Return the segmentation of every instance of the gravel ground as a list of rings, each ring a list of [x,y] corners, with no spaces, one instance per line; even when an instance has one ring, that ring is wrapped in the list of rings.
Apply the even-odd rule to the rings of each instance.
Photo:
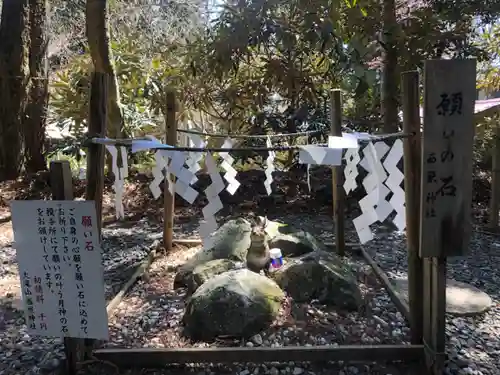
[[[301,305],[285,304],[282,314],[271,328],[246,342],[220,342],[209,344],[194,344],[194,346],[225,346],[231,345],[258,346],[314,345],[360,343],[408,343],[408,328],[403,319],[362,259],[351,258],[350,261],[356,269],[367,303],[366,308],[361,313],[341,314],[314,303]],[[111,339],[107,346],[173,347],[180,346],[193,346],[180,337],[179,320],[183,314],[184,298],[182,291],[171,291],[172,279],[176,267],[197,250],[189,249],[176,252],[155,262],[152,267],[147,282],[139,281],[110,318]],[[494,237],[476,234],[473,240],[471,257],[450,263],[450,277],[473,284],[489,293],[495,299],[496,308],[479,318],[449,318],[447,330],[450,342],[450,361],[447,368],[448,374],[497,374],[500,355],[499,275],[494,272],[499,257],[493,254],[496,250]],[[11,308],[3,306],[0,310],[2,317],[0,321],[0,375],[21,374],[47,373],[56,368],[62,358],[60,341],[35,338],[26,334],[22,314]],[[145,257],[153,242],[161,236],[160,229],[145,221],[128,228],[108,227],[103,230],[104,240],[103,246],[107,298],[111,297],[131,274],[138,262]],[[408,374],[410,369],[403,365],[386,366],[377,364],[358,365],[338,364],[324,364],[319,367],[290,362],[286,364],[224,366],[183,368],[179,373],[212,374],[216,373],[259,374],[372,374],[389,375]],[[383,232],[365,248],[375,256],[380,266],[392,276],[406,271],[406,256],[403,237]],[[325,241],[332,241],[331,220],[329,216],[301,214],[278,218],[284,221],[310,231]],[[7,246],[0,255],[0,277],[17,278],[14,249]],[[175,230],[177,237],[196,237],[197,220],[191,217],[189,222],[178,220]],[[95,364],[93,372],[89,367],[85,373],[113,374],[107,364]],[[172,374],[177,372],[168,370],[147,373]],[[347,240],[355,242],[356,238],[350,233]]]
[[[379,284],[368,266],[360,259],[348,259],[358,272],[358,277],[367,302],[365,309],[359,313],[342,314],[315,303],[307,304],[293,304],[288,301],[284,303],[282,312],[271,328],[255,336],[246,342],[221,340],[214,343],[190,343],[182,338],[180,322],[184,309],[184,291],[172,291],[172,286],[175,269],[198,250],[197,248],[179,250],[154,262],[149,273],[147,282],[139,281],[130,292],[110,318],[110,327],[111,339],[106,347],[166,347],[259,346],[277,347],[302,345],[306,346],[321,345],[362,344],[393,344],[408,343],[408,328],[401,315],[392,304],[386,292]],[[247,364],[236,367],[218,366],[217,372],[225,371],[230,373],[249,374],[265,373],[278,374],[331,373],[335,366],[328,366],[328,369],[291,363],[279,365],[261,366]],[[317,228],[330,228],[331,220],[328,216],[289,215],[281,220],[318,234],[326,241],[332,241],[330,233],[318,233]],[[403,374],[404,366],[398,368],[372,364],[357,366],[335,364],[339,374]],[[192,370],[198,374],[207,374],[216,370],[197,367]]]
[[[450,278],[473,285],[490,295],[494,302],[493,307],[486,313],[476,317],[459,317],[447,316],[448,361],[445,374],[472,374],[477,375],[500,374],[500,272],[500,237],[474,231],[470,246],[470,253],[467,257],[459,258],[449,258],[447,271]],[[407,264],[406,240],[404,235],[379,230],[375,240],[365,247],[376,260],[383,270],[391,277],[397,277],[406,276]]]
[[[23,313],[12,307],[20,304],[15,297],[19,295],[19,279],[15,251],[10,245],[10,236],[4,235],[0,240],[4,245],[0,254],[0,279],[7,282],[9,288],[3,288],[1,296],[0,313],[0,375],[15,374],[35,374],[50,371],[58,367],[60,362],[63,357],[61,340],[33,337],[27,334]],[[119,228],[115,226],[109,226],[103,229],[103,262],[105,270],[105,293],[108,300],[112,298],[119,290],[121,286],[133,273],[137,264],[146,257],[156,239],[161,238],[160,228],[149,225],[145,220],[132,228]]]

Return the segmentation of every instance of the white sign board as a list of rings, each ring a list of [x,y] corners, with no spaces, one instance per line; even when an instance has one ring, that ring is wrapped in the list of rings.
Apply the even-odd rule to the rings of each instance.
[[[64,337],[87,338],[108,340],[108,319],[106,309],[102,260],[94,202],[90,201],[14,201],[11,206],[13,230],[21,283],[22,295],[25,308],[26,323],[30,332],[35,335],[51,337]]]

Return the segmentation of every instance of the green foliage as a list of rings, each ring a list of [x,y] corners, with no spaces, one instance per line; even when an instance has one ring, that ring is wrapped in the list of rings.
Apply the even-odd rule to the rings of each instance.
[[[64,160],[69,161],[72,174],[74,178],[80,178],[80,169],[81,169],[86,167],[86,160],[85,156],[78,153],[73,152],[73,150],[66,149],[62,149],[55,152],[49,153],[47,156],[47,166],[49,169],[51,161]]]
[[[479,86],[482,89],[488,94],[495,92],[500,90],[500,25],[498,23],[484,27],[477,41],[479,47],[485,50],[488,55],[488,61],[480,65]]]
[[[111,49],[115,59],[115,67],[120,89],[122,110],[125,118],[125,133],[130,136],[136,136],[158,131],[163,120],[161,116],[163,103],[165,84],[175,88],[175,78],[178,74],[177,68],[166,63],[159,63],[160,59],[150,57],[144,54],[140,38],[125,34],[124,38],[111,42]],[[70,59],[65,69],[60,69],[51,85],[51,104],[53,119],[56,123],[63,125],[71,118],[73,123],[70,130],[72,136],[79,138],[85,130],[88,113],[89,94],[90,94],[89,79],[92,69],[91,59],[87,51]]]
[[[227,123],[232,132],[258,133],[275,132],[294,132],[303,126],[324,126],[326,121],[325,98],[330,88],[360,89],[359,94],[368,86],[364,80],[366,73],[364,69],[356,69],[359,58],[357,51],[347,45],[342,33],[342,21],[341,10],[347,6],[344,1],[326,0],[304,1],[300,0],[290,1],[275,0],[267,2],[255,1],[243,1],[227,2],[210,31],[202,41],[197,56],[206,58],[194,58],[193,68],[195,72],[206,76],[205,81],[218,88],[213,94],[205,96],[205,100],[211,104],[211,116]],[[355,2],[347,4],[352,10],[362,14]]]
[[[353,129],[374,131],[377,127],[365,125],[378,120],[379,104],[379,80],[376,73],[380,66],[379,59],[384,46],[379,41],[382,22],[381,2],[372,0],[273,0],[264,2],[259,0],[233,0],[225,2],[223,8],[211,25],[200,33],[200,23],[189,29],[186,24],[197,17],[192,4],[146,10],[122,1],[111,1],[111,48],[114,56],[127,135],[134,136],[160,132],[164,128],[165,92],[176,89],[180,104],[179,120],[193,119],[197,123],[201,115],[217,125],[219,132],[254,134],[327,129],[329,125],[328,94],[333,87],[344,90],[344,110],[347,117],[364,120],[351,123]],[[448,0],[417,2],[411,6],[399,5],[397,12],[398,25],[395,29],[400,70],[419,68],[424,59],[444,56],[498,56],[498,31],[490,30],[490,44],[472,44],[473,16],[491,14],[491,8],[458,4],[462,14],[459,18]],[[87,119],[89,87],[88,80],[91,66],[88,54],[84,52],[70,57],[67,65],[59,70],[51,87],[51,111],[53,120],[62,125],[71,119],[73,137],[81,137]],[[61,20],[71,21],[71,14],[81,14],[83,0],[75,0],[68,3],[57,0],[55,12]],[[497,87],[499,73],[496,67],[489,65],[485,71],[489,87]],[[311,137],[308,142],[320,142],[325,140]],[[67,30],[69,26],[60,25],[58,30]],[[72,50],[82,49],[79,43]]]
[[[51,96],[50,101],[52,120],[59,128],[66,128],[70,119],[69,131],[73,137],[79,139],[85,131],[86,123],[88,115],[89,97],[89,74],[91,70],[91,60],[88,54],[75,56],[72,60],[68,68],[63,70],[59,70],[56,74],[56,78],[51,82],[50,91]]]
[[[475,165],[478,169],[491,171],[492,165],[492,158],[495,142],[495,136],[496,128],[498,125],[498,117],[496,116],[492,118],[486,118],[482,120],[480,125],[476,129],[476,133],[473,152],[473,158]]]

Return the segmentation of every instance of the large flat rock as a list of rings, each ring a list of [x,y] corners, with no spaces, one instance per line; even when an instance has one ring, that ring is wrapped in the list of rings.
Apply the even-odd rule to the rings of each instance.
[[[471,285],[450,279],[447,280],[446,297],[446,312],[453,315],[460,316],[473,316],[481,314],[487,311],[492,306],[493,302],[490,296],[477,288]],[[399,279],[393,279],[392,282],[398,290],[403,298],[408,302],[408,280],[404,278]]]

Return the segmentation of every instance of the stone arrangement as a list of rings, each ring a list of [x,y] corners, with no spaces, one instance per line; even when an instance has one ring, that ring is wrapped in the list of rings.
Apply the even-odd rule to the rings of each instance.
[[[216,231],[210,250],[201,250],[178,270],[174,282],[174,288],[186,287],[190,293],[183,319],[186,335],[192,339],[209,341],[221,336],[242,337],[250,337],[269,327],[277,317],[286,294],[299,303],[307,303],[315,300],[322,304],[333,306],[341,311],[357,311],[363,304],[363,299],[354,271],[340,258],[325,249],[323,245],[308,232],[291,229],[287,226],[281,227],[275,236],[269,238],[269,248],[280,248],[285,260],[283,266],[270,273],[270,277],[248,270],[245,266],[248,251],[251,246],[251,238],[252,224],[247,220],[241,218],[227,222]]]

